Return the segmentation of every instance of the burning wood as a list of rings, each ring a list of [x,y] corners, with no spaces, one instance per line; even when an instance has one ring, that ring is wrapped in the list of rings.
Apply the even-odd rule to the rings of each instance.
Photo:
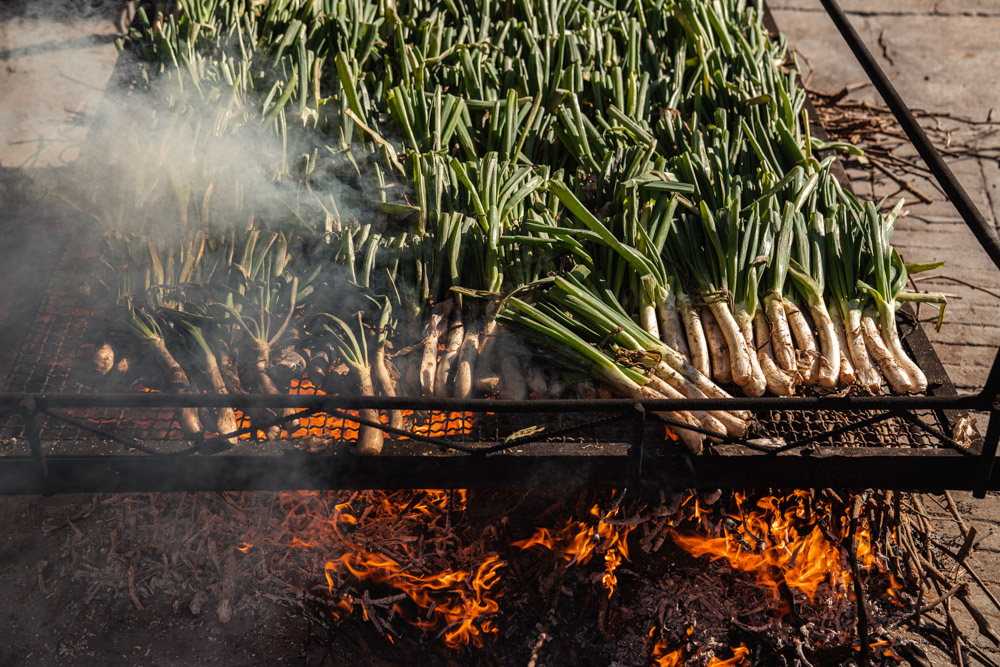
[[[828,584],[836,591],[845,592],[852,579],[840,543],[847,532],[846,517],[833,517],[830,505],[817,504],[812,494],[806,491],[796,491],[786,497],[766,496],[755,501],[756,508],[746,508],[747,498],[741,493],[734,494],[736,510],[719,523],[718,536],[706,536],[690,530],[686,525],[701,526],[707,518],[699,506],[698,497],[693,495],[681,506],[687,516],[676,520],[673,541],[696,557],[708,555],[711,560],[725,559],[732,568],[754,574],[759,584],[771,590],[776,600],[781,600],[780,587],[787,586],[803,593],[813,601],[821,585]],[[857,556],[867,571],[874,564],[884,573],[871,548],[869,534],[866,527],[859,533]],[[890,575],[890,585],[894,588],[900,587]]]
[[[425,491],[256,494],[189,494],[95,499],[93,507],[73,521],[64,550],[38,574],[46,591],[61,577],[78,582],[80,605],[111,594],[139,607],[175,600],[199,615],[214,610],[221,620],[236,618],[263,600],[279,602],[343,637],[357,637],[358,650],[403,658],[421,647],[440,647],[463,661],[486,657],[501,662],[571,663],[586,655],[633,664],[746,665],[782,659],[826,665],[860,657],[863,647],[888,665],[920,654],[906,628],[921,624],[930,632],[965,632],[984,617],[968,592],[978,579],[963,581],[960,573],[975,573],[973,525],[954,548],[924,529],[932,497],[906,494],[870,495],[860,504],[830,492],[798,492],[770,496],[671,494],[645,498],[621,491],[612,497],[491,493]],[[858,641],[858,606],[850,586],[849,517],[854,506],[860,507],[856,531],[858,574],[864,580],[868,637]],[[109,556],[106,529],[114,525]],[[946,501],[939,514],[951,517]],[[707,544],[716,553],[701,557]]]
[[[540,527],[533,536],[525,540],[515,542],[511,545],[525,550],[537,545],[561,554],[568,563],[584,565],[590,561],[593,556],[603,554],[605,563],[605,573],[600,580],[610,597],[614,592],[617,581],[614,572],[629,557],[627,539],[634,526],[622,526],[621,529],[609,522],[618,514],[618,506],[603,514],[599,505],[594,505],[590,510],[589,514],[597,519],[596,526],[591,522],[568,520],[564,527],[556,533],[552,533],[546,528]]]

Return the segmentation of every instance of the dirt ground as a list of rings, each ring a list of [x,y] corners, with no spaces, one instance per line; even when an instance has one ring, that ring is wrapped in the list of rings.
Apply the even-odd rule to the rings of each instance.
[[[128,596],[98,594],[89,602],[86,597],[87,586],[68,578],[45,580],[46,568],[57,558],[74,531],[97,529],[83,519],[76,529],[69,525],[91,503],[93,498],[69,495],[56,498],[6,498],[2,510],[3,542],[0,548],[0,576],[6,591],[3,607],[4,641],[0,647],[0,663],[7,665],[71,664],[76,665],[175,665],[216,664],[220,665],[321,664],[329,652],[331,637],[304,616],[267,602],[242,607],[230,623],[220,623],[214,610],[196,615],[191,612],[189,600],[147,597],[139,609]],[[91,557],[111,559],[116,555],[105,551]]]

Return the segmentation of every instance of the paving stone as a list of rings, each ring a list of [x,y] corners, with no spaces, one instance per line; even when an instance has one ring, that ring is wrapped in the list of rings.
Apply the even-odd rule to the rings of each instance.
[[[0,88],[4,101],[0,106],[0,167],[42,167],[64,165],[74,161],[86,136],[89,118],[96,110],[117,58],[117,52],[113,42],[114,29],[110,21],[86,20],[69,22],[29,16],[0,21]]]

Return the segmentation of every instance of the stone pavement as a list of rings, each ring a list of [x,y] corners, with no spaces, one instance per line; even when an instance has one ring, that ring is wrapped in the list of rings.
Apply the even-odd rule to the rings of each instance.
[[[981,119],[1000,116],[1000,3],[988,0],[840,0],[852,22],[909,107]],[[938,279],[919,283],[922,289],[951,293],[945,323],[940,332],[933,331],[934,313],[922,311],[922,324],[959,392],[973,392],[981,388],[1000,343],[1000,298],[950,280]],[[958,215],[931,182],[919,179],[910,179],[917,188],[933,197],[933,204],[910,201],[907,215],[899,220],[894,240],[907,262],[946,261],[946,266],[937,274],[949,276],[1000,294],[1000,275]],[[868,79],[817,0],[771,0],[769,4],[789,44],[815,71],[809,87],[832,92]],[[974,561],[984,580],[1000,591],[1000,496],[993,494],[983,501],[973,501],[970,494],[955,494],[958,505],[981,535],[989,535],[979,545]],[[1000,162],[965,156],[947,161],[987,220],[1000,231]],[[947,511],[935,497],[926,497],[925,505],[941,541],[960,546],[961,537]],[[852,182],[857,191],[872,200],[897,193],[897,184],[883,176],[853,171]],[[1000,627],[1000,613],[977,588],[972,595],[994,627]],[[996,650],[969,622],[962,630],[984,650]],[[851,93],[857,99],[882,102],[870,85]],[[1000,135],[980,137],[981,146],[1000,147]],[[936,664],[946,659],[940,654],[932,654]]]
[[[0,167],[46,167],[70,164],[75,160],[87,132],[89,119],[96,110],[117,58],[117,51],[114,44],[116,10],[123,3],[112,0],[83,3],[60,0],[59,2],[13,3],[0,10],[0,135]]]
[[[983,121],[993,111],[1000,118],[1000,3],[985,0],[957,2],[852,0],[842,3],[858,31],[909,106],[935,112],[947,112]],[[929,308],[922,312],[925,328],[955,385],[963,392],[981,388],[1000,342],[1000,299],[949,280],[922,281],[922,289],[952,293],[942,332],[934,332]],[[1000,270],[994,267],[955,211],[931,183],[916,179],[913,184],[936,199],[932,204],[909,203],[907,216],[898,221],[894,240],[907,262],[942,260],[947,263],[941,273],[1000,293]],[[814,67],[813,88],[827,92],[868,80],[817,0],[775,0],[769,3],[790,45]],[[996,160],[961,158],[948,162],[988,221],[998,228],[1000,212],[1000,167]],[[882,175],[853,182],[858,192],[874,199],[897,192],[896,184]],[[870,86],[852,93],[855,98],[881,102]],[[987,138],[993,147],[1000,146],[1000,135]]]

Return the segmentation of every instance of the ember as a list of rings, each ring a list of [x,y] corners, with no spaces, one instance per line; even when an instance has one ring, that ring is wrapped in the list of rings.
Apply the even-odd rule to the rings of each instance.
[[[449,647],[456,648],[470,644],[481,646],[481,633],[497,632],[497,628],[489,617],[500,610],[496,599],[502,595],[498,592],[491,595],[491,590],[499,580],[499,571],[503,564],[496,555],[487,558],[474,572],[448,570],[428,575],[415,575],[405,572],[405,566],[384,555],[362,550],[345,554],[337,561],[327,561],[325,569],[332,594],[334,578],[331,573],[345,569],[359,580],[388,585],[401,591],[422,611],[426,610],[424,619],[417,618],[408,622],[425,631],[435,631],[443,627],[443,640]],[[405,617],[405,610],[397,605],[396,610]]]
[[[476,416],[469,412],[454,412],[430,411],[414,422],[414,410],[402,410],[401,414],[408,423],[407,428],[414,434],[433,437],[468,435],[476,425]],[[297,439],[315,438],[348,443],[356,442],[359,436],[360,424],[352,420],[320,413],[298,418],[299,426],[289,434],[287,430],[282,430],[282,436]],[[238,436],[238,440],[245,441],[268,437],[262,430],[251,430],[251,420],[242,410],[235,410],[237,429],[245,432]],[[289,395],[327,395],[306,378],[291,380]],[[182,437],[175,421],[170,432],[161,434],[161,439],[176,439]],[[379,411],[380,424],[388,425],[391,419],[386,411]],[[358,410],[344,410],[349,416],[359,416]],[[143,392],[158,392],[159,390],[147,387],[139,387]],[[408,436],[396,436],[400,440],[407,440]],[[171,421],[170,413],[166,412],[166,420]],[[208,436],[216,435],[209,431]]]

